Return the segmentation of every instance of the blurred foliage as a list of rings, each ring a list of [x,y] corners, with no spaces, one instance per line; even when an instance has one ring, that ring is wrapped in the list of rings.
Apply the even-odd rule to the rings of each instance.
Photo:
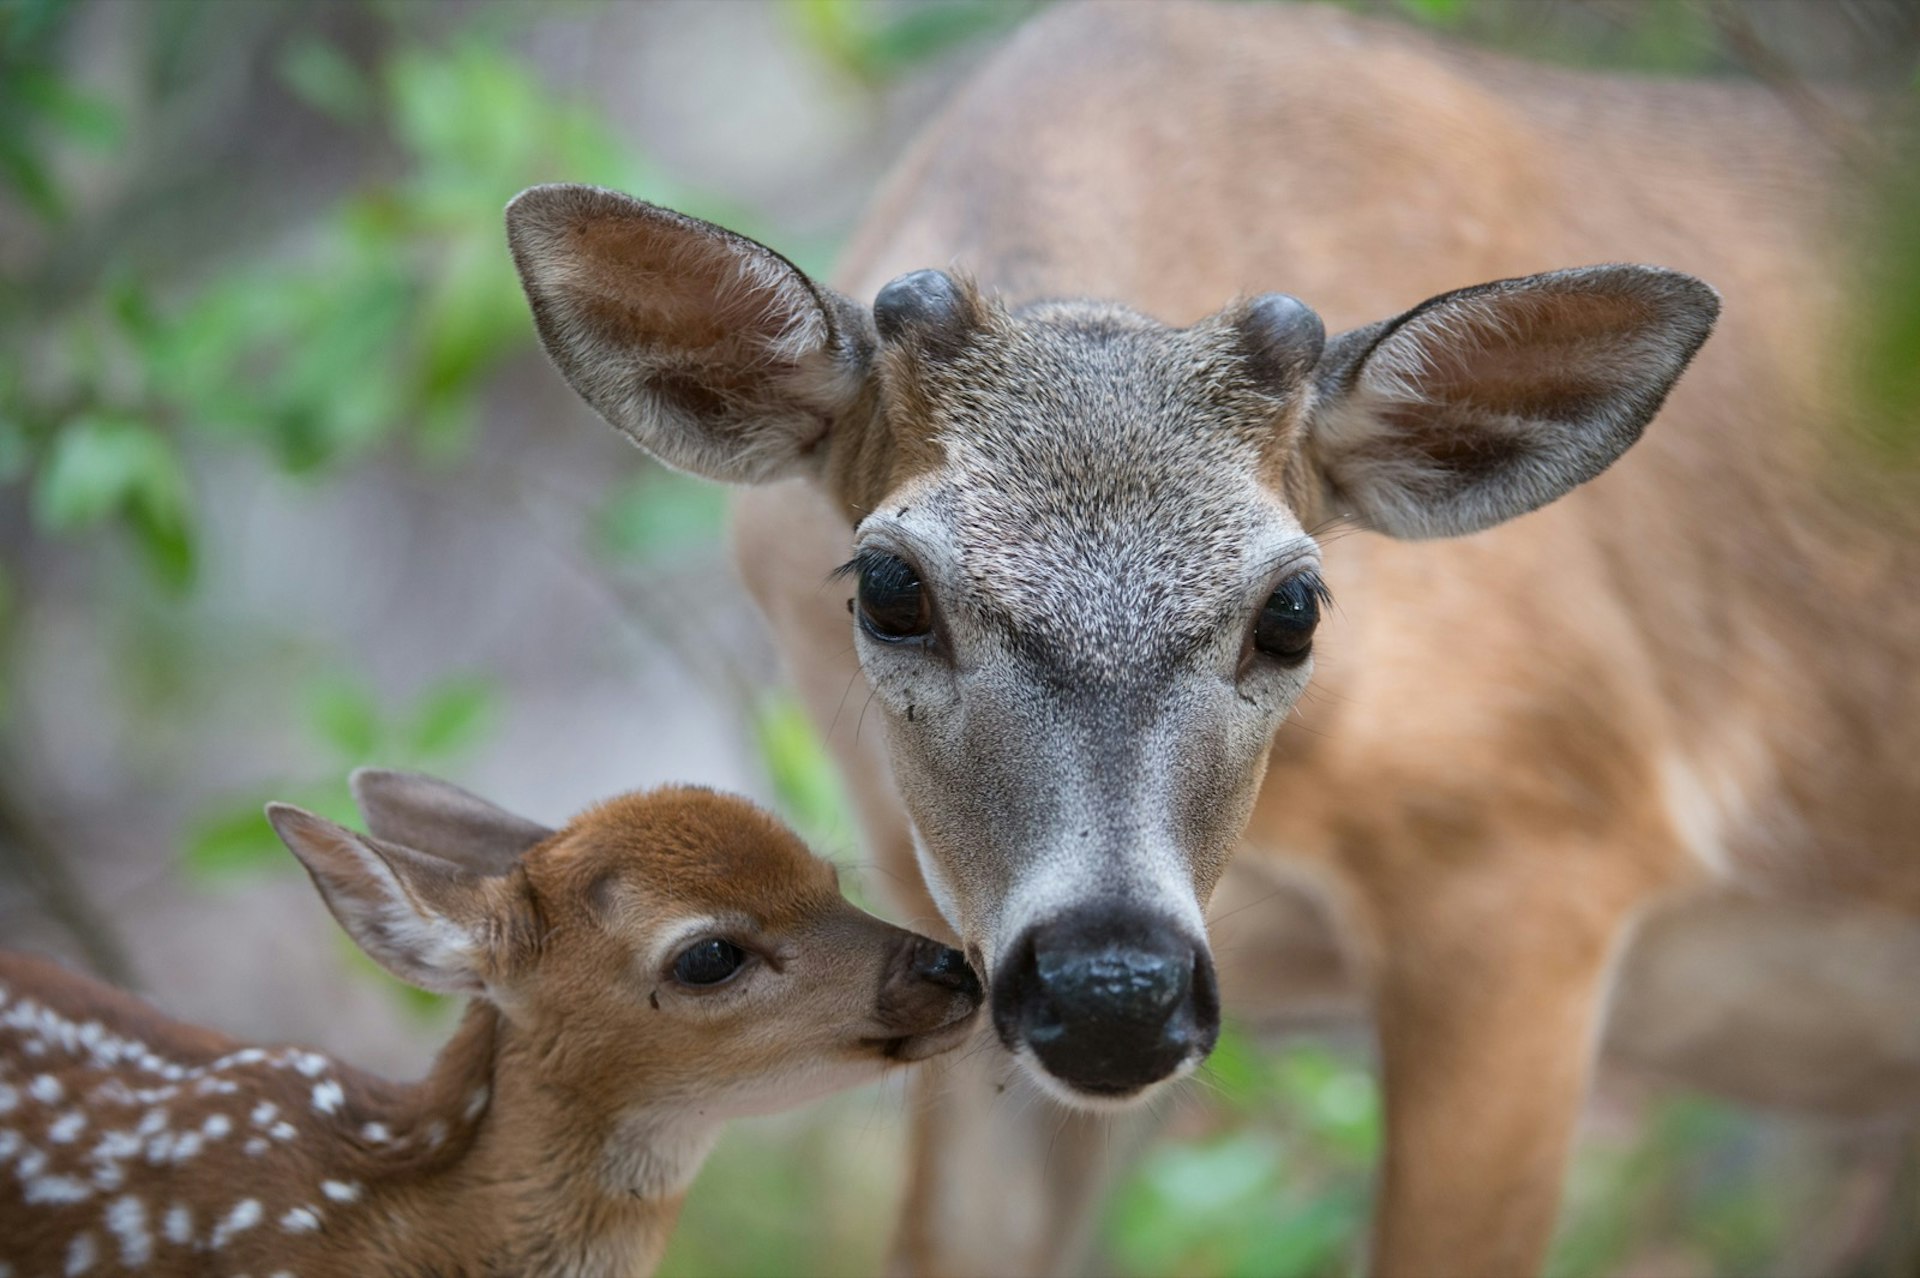
[[[1865,266],[1866,285],[1858,328],[1859,341],[1858,380],[1863,398],[1862,417],[1869,442],[1881,461],[1910,473],[1920,474],[1920,76],[1916,77],[1909,123],[1913,126],[1876,194],[1865,242],[1874,246]]]
[[[828,63],[869,85],[889,80],[956,46],[1013,28],[1039,7],[1039,0],[923,0],[909,4],[876,3],[872,0],[783,0],[795,32]]]
[[[202,816],[189,833],[185,856],[187,870],[204,883],[223,884],[234,876],[262,871],[292,872],[298,864],[271,829],[262,811],[269,801],[287,802],[352,827],[361,823],[346,780],[353,769],[367,765],[426,771],[453,761],[484,739],[498,713],[499,694],[493,682],[478,676],[453,676],[434,684],[398,715],[385,711],[374,691],[354,678],[336,676],[313,680],[304,690],[303,721],[314,742],[324,750],[328,761],[315,772],[320,779],[263,787],[242,798],[223,800]],[[439,1016],[448,999],[392,978],[368,959],[342,931],[335,939],[344,960],[377,981],[406,1006],[424,1015]]]
[[[271,86],[373,158],[343,193],[284,225],[233,218],[231,240],[211,261],[135,264],[109,236],[76,280],[7,279],[0,298],[0,513],[17,506],[37,543],[116,560],[126,546],[162,612],[218,574],[221,546],[208,544],[208,460],[235,451],[316,486],[376,457],[453,482],[470,463],[477,406],[503,363],[532,349],[532,329],[501,243],[500,208],[520,188],[544,180],[590,181],[631,190],[755,234],[753,221],[623,149],[607,122],[542,83],[514,47],[538,6],[365,4],[283,8],[271,39],[244,50]],[[1101,1241],[1124,1274],[1313,1276],[1352,1272],[1362,1244],[1380,1135],[1379,1099],[1365,1059],[1318,1045],[1266,1048],[1229,1031],[1171,1125],[1120,1187],[1105,1216]],[[1601,1133],[1584,1143],[1553,1274],[1577,1278],[1627,1271],[1743,1275],[1766,1272],[1793,1249],[1789,1223],[1817,1218],[1829,1201],[1768,1151],[1768,1127],[1727,1107],[1677,1099],[1648,1106],[1629,1136]],[[84,0],[0,0],[0,191],[29,225],[80,243],[114,212],[99,175],[135,171],[157,120],[182,114],[203,65],[239,51],[214,0],[160,0],[119,10],[145,34],[127,94],[104,93],[76,73],[67,52]],[[900,1094],[887,1088],[732,1130],[702,1175],[662,1274],[866,1273],[879,1268],[899,1190]],[[394,708],[357,675],[306,676],[268,717],[284,715],[307,754],[283,784],[250,789],[197,814],[185,836],[184,866],[207,884],[294,865],[259,812],[270,797],[353,822],[344,776],[355,765],[445,767],[484,741],[506,707],[498,677],[482,672],[451,677]],[[1737,68],[1697,0],[1546,6],[1534,0],[1349,0],[1499,46],[1570,61],[1723,74]],[[1890,180],[1870,244],[1859,354],[1877,443],[1906,465],[1920,458],[1920,168],[1909,163]],[[1017,24],[1039,2],[779,0],[788,31],[806,54],[865,90],[879,90],[936,58]],[[632,471],[610,481],[581,532],[605,570],[672,561],[716,540],[720,491],[644,464],[636,453]],[[854,827],[844,791],[799,702],[781,693],[738,705],[783,812],[815,845],[846,853]],[[7,709],[9,625],[35,602],[18,543],[0,542],[0,715]],[[826,246],[801,244],[794,255],[806,269],[824,269]],[[107,572],[96,589],[127,594],[129,574]],[[1540,20],[1549,11],[1580,29],[1576,39]]]
[[[1123,1271],[1133,1275],[1214,1274],[1235,1278],[1306,1278],[1346,1272],[1367,1226],[1372,1167],[1381,1141],[1378,1093],[1363,1063],[1311,1044],[1271,1053],[1230,1027],[1201,1072],[1198,1096],[1212,1102],[1198,1123],[1204,1134],[1195,1139],[1161,1142],[1150,1149],[1110,1203],[1104,1238]]]

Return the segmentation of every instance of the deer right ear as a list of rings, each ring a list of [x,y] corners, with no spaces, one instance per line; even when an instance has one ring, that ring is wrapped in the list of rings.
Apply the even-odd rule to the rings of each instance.
[[[670,466],[717,480],[755,484],[799,473],[831,424],[859,396],[874,343],[870,321],[859,306],[817,285],[778,253],[720,227],[610,191],[575,185],[547,185],[524,191],[505,210],[509,244],[545,348],[566,379],[607,421]]]
[[[304,865],[333,915],[365,953],[398,978],[433,992],[463,995],[485,994],[510,975],[531,943],[532,906],[519,877],[487,876],[446,860],[355,832],[298,808],[270,803],[265,813],[279,837]]]
[[[502,874],[510,870],[530,848],[555,834],[555,830],[513,814],[453,784],[421,774],[360,767],[348,778],[352,795],[371,833],[382,840],[419,850],[484,874]]]

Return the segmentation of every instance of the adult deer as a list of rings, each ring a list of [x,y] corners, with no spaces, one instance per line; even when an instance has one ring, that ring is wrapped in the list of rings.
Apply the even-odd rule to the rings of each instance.
[[[548,1278],[641,1278],[659,1259],[687,1188],[726,1117],[786,1108],[959,1045],[982,993],[958,952],[879,921],[843,900],[833,871],[779,822],[741,799],[683,786],[620,797],[553,831],[428,777],[362,770],[354,790],[374,835],[362,835],[295,808],[272,804],[268,815],[343,927],[383,967],[420,988],[473,997],[459,1029],[421,1084],[401,1088],[307,1049],[242,1046],[213,1031],[169,1021],[135,999],[41,961],[0,951],[0,1271],[7,1278],[96,1275],[520,1275]]]
[[[1077,1112],[1137,1100],[1205,1055],[1219,1011],[1204,911],[1245,902],[1220,980],[1230,1005],[1265,1013],[1367,1003],[1378,1024],[1388,1136],[1372,1265],[1380,1274],[1522,1275],[1540,1263],[1610,993],[1617,1050],[1750,1098],[1876,1110],[1920,1100],[1920,783],[1920,595],[1914,543],[1878,530],[1828,466],[1835,274],[1817,247],[1830,173],[1814,139],[1760,91],[1537,70],[1324,9],[1137,5],[1052,11],[986,67],[904,161],[828,290],[758,243],[607,191],[539,187],[510,206],[509,235],[546,347],[570,382],[613,424],[672,466],[756,488],[738,504],[738,558],[853,786],[874,850],[898,875],[909,914],[943,917],[989,977],[1000,1044],[923,1095],[901,1261],[919,1273],[1049,1272],[1075,1263],[1110,1129]],[[1020,1075],[1068,1108],[1040,1119],[997,1096]],[[854,619],[826,578],[841,563],[854,580]]]

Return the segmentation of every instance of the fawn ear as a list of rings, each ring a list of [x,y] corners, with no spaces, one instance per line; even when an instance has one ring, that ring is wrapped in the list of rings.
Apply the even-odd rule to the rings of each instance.
[[[514,815],[453,784],[420,774],[361,767],[348,778],[352,795],[372,835],[382,840],[412,848],[483,874],[501,874],[510,870],[527,850],[555,834],[553,829]]]
[[[1398,317],[1340,335],[1329,343],[1314,372],[1316,398],[1305,449],[1336,513],[1379,531],[1409,539],[1475,532],[1541,506],[1600,473],[1635,442],[1708,335],[1720,309],[1716,291],[1689,275],[1656,267],[1616,265],[1561,271],[1476,286],[1438,296]]]
[[[445,859],[363,835],[288,804],[268,804],[267,817],[281,839],[304,865],[334,917],[368,955],[398,978],[435,993],[479,995],[512,973],[533,909],[519,876],[486,876]]]
[[[610,191],[585,186],[549,185],[525,190],[505,210],[509,244],[545,348],[566,379],[608,422],[669,465],[720,481],[755,483],[800,473],[835,419],[859,397],[874,343],[872,322],[860,306],[816,284],[778,253],[721,227]]]

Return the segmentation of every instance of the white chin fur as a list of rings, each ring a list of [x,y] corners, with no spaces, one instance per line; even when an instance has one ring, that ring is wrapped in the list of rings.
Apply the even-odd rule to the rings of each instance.
[[[1048,1073],[1030,1047],[1022,1044],[1013,1054],[1026,1078],[1037,1090],[1067,1108],[1093,1113],[1118,1113],[1137,1108],[1170,1085],[1192,1074],[1199,1063],[1198,1059],[1188,1059],[1165,1078],[1123,1097],[1102,1096],[1080,1092]]]

